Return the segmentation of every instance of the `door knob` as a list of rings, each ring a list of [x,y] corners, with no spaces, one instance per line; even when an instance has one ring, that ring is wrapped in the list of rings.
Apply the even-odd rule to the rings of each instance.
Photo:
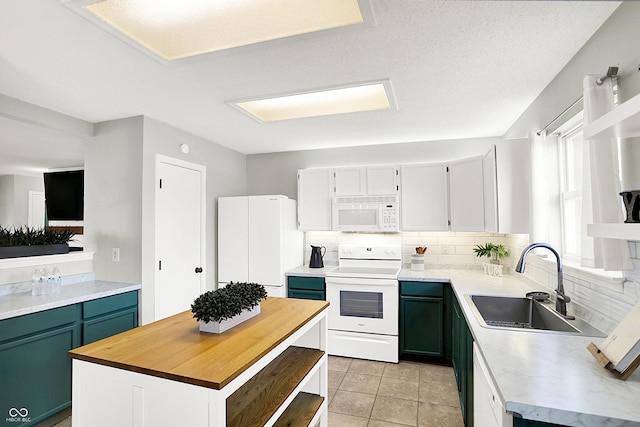
[[[196,267],[195,269],[195,273],[202,273],[203,269],[200,267]]]

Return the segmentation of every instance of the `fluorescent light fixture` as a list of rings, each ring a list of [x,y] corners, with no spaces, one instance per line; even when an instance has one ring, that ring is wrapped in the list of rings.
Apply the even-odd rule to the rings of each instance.
[[[265,99],[235,102],[231,103],[263,122],[267,122],[300,118],[366,111],[391,109],[391,105],[387,91],[391,88],[388,81],[363,84],[355,86],[336,88],[269,98]]]
[[[149,0],[103,0],[97,2],[83,1],[85,9],[118,31],[165,59],[171,60],[302,34],[356,24],[364,22],[357,0]]]

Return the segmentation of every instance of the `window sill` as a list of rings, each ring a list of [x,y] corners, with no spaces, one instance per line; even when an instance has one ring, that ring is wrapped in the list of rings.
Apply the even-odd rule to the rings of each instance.
[[[576,262],[563,259],[563,275],[566,276],[596,284],[619,292],[623,292],[625,279],[622,272],[605,271],[601,269],[582,267]],[[555,260],[547,256],[539,256],[548,268],[556,269],[556,264]]]

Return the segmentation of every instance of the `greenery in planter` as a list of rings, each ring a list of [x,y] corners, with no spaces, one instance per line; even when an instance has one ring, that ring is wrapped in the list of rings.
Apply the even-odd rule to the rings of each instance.
[[[48,245],[61,244],[67,243],[72,240],[75,234],[68,228],[61,231],[51,229],[30,227],[7,228],[0,226],[0,247],[23,246]]]
[[[193,317],[199,321],[210,322],[210,321],[219,322],[233,317],[240,314],[243,310],[252,308],[258,305],[262,299],[266,299],[267,293],[264,286],[254,283],[236,283],[230,282],[226,287],[220,288],[214,291],[209,291],[196,298],[191,306]]]
[[[486,242],[484,246],[482,245],[477,245],[473,250],[477,257],[493,257],[494,259],[503,258],[509,256],[508,250],[502,245],[496,245],[490,242]]]

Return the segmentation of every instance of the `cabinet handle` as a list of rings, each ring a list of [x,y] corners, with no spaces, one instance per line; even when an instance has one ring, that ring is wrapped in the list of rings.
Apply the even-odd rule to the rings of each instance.
[[[195,273],[202,273],[203,271],[204,270],[200,267],[196,267],[195,269]]]

